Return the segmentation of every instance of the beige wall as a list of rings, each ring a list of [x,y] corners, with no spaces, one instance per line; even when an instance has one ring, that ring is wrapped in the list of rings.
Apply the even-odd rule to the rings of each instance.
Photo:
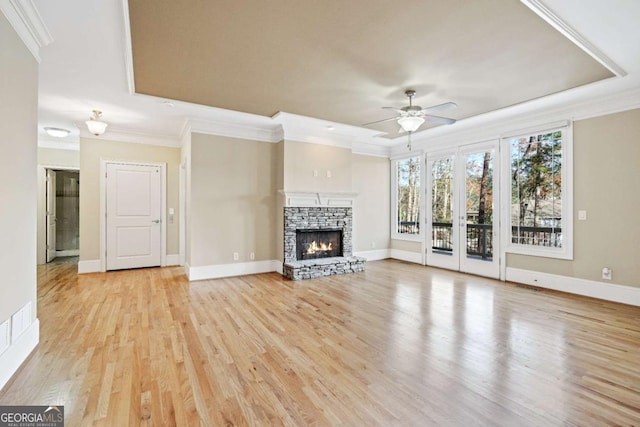
[[[640,109],[574,122],[574,260],[570,261],[509,254],[507,258],[507,266],[586,279],[640,287],[640,265],[638,258],[640,243],[640,192],[638,188],[640,179]],[[613,270],[613,281],[601,280],[601,269],[606,266]],[[577,221],[577,210],[586,210],[589,218],[585,221]]]
[[[4,16],[0,12],[0,100],[0,202],[3,206],[0,210],[0,269],[2,276],[0,283],[0,322],[4,322],[27,303],[32,302],[32,320],[36,319],[36,220],[37,184],[36,180],[37,146],[38,65],[30,52],[22,42]],[[4,367],[0,366],[1,375]]]
[[[278,230],[284,230],[284,210],[285,200],[282,194],[278,194],[276,202],[275,218],[276,224],[274,232],[275,234],[275,259],[282,261],[284,261],[284,234]],[[284,189],[284,162],[285,142],[281,141],[276,144],[274,164],[276,175],[276,182],[275,187],[279,190]]]
[[[37,200],[37,263],[42,264],[46,262],[46,240],[45,207],[46,203],[45,184],[46,174],[44,166],[49,167],[72,168],[79,169],[80,163],[80,155],[79,150],[68,150],[45,148],[37,148],[38,169],[37,176],[38,195]]]
[[[48,166],[59,166],[64,167],[79,168],[80,164],[80,154],[79,150],[69,150],[45,148],[37,148],[37,154],[38,164]]]
[[[390,248],[393,249],[410,252],[421,253],[422,251],[422,243],[420,242],[404,240],[392,239],[390,244]]]
[[[351,183],[352,178],[351,159],[352,154],[350,149],[284,140],[284,189],[288,191],[345,192],[352,191]],[[318,171],[318,176],[314,176],[314,171]],[[327,177],[327,171],[331,173],[331,177]]]
[[[238,262],[249,262],[251,251],[255,254],[255,261],[277,259],[277,206],[279,178],[278,161],[281,146],[275,144],[193,133],[191,137],[191,187],[190,198],[191,212],[190,267],[233,263],[233,252],[239,253]]]
[[[388,249],[390,242],[390,162],[388,158],[384,158],[352,154],[352,182],[353,190],[357,195],[353,212],[354,216],[353,220],[354,252],[384,249]]]
[[[100,221],[99,217],[100,207],[100,170],[101,160],[108,160],[132,162],[154,162],[167,164],[167,209],[174,208],[176,213],[173,224],[166,224],[167,230],[167,255],[179,254],[179,183],[180,149],[174,148],[122,142],[110,141],[106,139],[80,139],[80,172],[81,176],[80,197],[80,260],[100,260]],[[109,138],[107,133],[104,138]]]

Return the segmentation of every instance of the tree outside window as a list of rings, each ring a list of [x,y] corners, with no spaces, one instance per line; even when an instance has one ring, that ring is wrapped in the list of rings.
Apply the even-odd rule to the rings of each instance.
[[[512,139],[510,143],[511,149],[511,244],[562,248],[563,243],[562,226],[563,221],[562,214],[563,195],[562,190],[562,130],[557,130],[552,132],[530,135]]]
[[[413,157],[396,161],[397,174],[396,178],[397,198],[396,227],[396,232],[401,235],[420,235],[420,217],[421,169],[421,157]]]

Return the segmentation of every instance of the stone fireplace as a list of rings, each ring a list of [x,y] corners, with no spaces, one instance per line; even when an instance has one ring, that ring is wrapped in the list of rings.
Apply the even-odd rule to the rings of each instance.
[[[328,197],[324,199],[320,193],[304,193],[305,198],[299,197],[293,201],[289,196],[284,208],[284,253],[283,276],[293,280],[306,279],[353,272],[364,271],[366,259],[352,256],[352,211],[351,202],[339,202]],[[334,204],[339,204],[343,206],[332,206],[332,199]],[[290,206],[296,203],[303,206]]]

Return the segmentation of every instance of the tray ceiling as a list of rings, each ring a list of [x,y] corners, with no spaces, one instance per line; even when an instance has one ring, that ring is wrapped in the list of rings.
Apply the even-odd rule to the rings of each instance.
[[[381,0],[302,2],[291,0],[276,0],[265,2],[230,2],[130,0],[129,7],[136,92],[155,96],[266,116],[282,111],[356,126],[394,116],[381,106],[406,106],[405,89],[417,89],[415,103],[425,107],[453,100],[459,107],[441,114],[458,119],[463,119],[611,77],[614,75],[517,0],[453,1],[411,0],[400,3]],[[397,137],[397,123],[391,122],[373,128]]]

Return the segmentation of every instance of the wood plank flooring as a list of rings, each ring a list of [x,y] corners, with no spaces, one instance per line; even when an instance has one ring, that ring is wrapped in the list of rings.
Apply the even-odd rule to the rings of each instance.
[[[540,290],[394,261],[368,262],[366,272],[297,282],[289,281],[274,273],[188,283],[180,268],[146,269],[76,276],[74,264],[39,266],[38,314],[41,324],[41,343],[11,382],[0,393],[0,404],[64,404],[67,426],[328,425],[363,426],[640,426],[640,308]]]

